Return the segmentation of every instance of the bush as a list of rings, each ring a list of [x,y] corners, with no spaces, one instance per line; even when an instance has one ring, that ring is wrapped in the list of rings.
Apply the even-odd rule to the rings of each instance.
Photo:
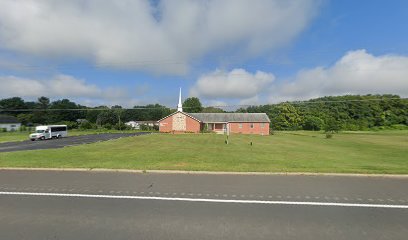
[[[369,130],[375,131],[384,130],[408,130],[408,126],[403,124],[393,124],[395,125],[385,126],[381,126],[373,127],[369,129],[366,130]]]
[[[130,127],[123,123],[119,124],[119,123],[116,124],[112,127],[117,130],[130,130]]]
[[[141,124],[140,126],[140,130],[144,131],[148,131],[159,130],[158,127],[159,126],[150,126],[146,124]]]
[[[403,124],[395,124],[390,126],[391,129],[400,130],[407,130],[408,128],[408,126]]]
[[[27,127],[23,125],[21,125],[19,129],[21,133],[22,132],[27,131]]]
[[[93,129],[94,128],[94,124],[90,123],[92,122],[87,121],[83,121],[79,126],[80,129],[83,130]]]
[[[108,130],[110,130],[114,127],[109,123],[107,123],[103,125],[103,129],[104,128]]]

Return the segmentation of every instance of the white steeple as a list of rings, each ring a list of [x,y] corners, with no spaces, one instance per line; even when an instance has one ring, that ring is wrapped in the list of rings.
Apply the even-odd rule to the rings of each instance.
[[[181,99],[181,89],[180,87],[179,98],[179,102],[177,106],[177,111],[182,112],[183,112],[182,104]]]

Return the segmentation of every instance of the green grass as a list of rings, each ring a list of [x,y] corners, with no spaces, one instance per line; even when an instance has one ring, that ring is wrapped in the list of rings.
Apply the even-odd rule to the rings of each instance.
[[[20,141],[27,140],[29,135],[29,133],[27,132],[0,132],[0,143],[5,142],[9,142]]]
[[[7,153],[0,153],[0,167],[43,167],[66,168],[95,168],[156,170],[221,171],[291,172],[370,173],[408,174],[408,131],[364,132],[348,132],[337,134],[331,139],[326,139],[323,133],[300,131],[295,132],[278,132],[272,136],[231,135],[229,145],[224,144],[225,136],[212,134],[197,135],[191,134],[174,135],[168,134],[155,134],[121,139],[60,149],[28,151]],[[253,140],[253,147],[249,144]]]
[[[29,134],[32,133],[27,131],[21,132],[17,131],[15,132],[0,132],[0,143],[7,142],[11,142],[28,140],[29,138]],[[91,134],[106,133],[128,132],[136,132],[134,131],[128,131],[108,130],[69,130],[68,132],[69,136],[74,136]]]

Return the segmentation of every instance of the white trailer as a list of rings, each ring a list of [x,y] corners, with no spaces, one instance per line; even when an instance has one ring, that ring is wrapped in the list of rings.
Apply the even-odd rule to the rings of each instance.
[[[37,126],[36,129],[35,133],[30,134],[29,138],[33,141],[38,140],[54,139],[58,139],[62,137],[67,137],[68,135],[68,130],[67,125],[48,125],[46,126]]]

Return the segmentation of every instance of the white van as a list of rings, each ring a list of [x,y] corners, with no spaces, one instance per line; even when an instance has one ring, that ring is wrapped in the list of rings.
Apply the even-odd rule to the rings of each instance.
[[[68,132],[67,125],[50,125],[46,126],[37,126],[36,129],[35,133],[30,134],[29,138],[33,141],[37,140],[41,140],[57,138],[66,137],[68,136]]]

